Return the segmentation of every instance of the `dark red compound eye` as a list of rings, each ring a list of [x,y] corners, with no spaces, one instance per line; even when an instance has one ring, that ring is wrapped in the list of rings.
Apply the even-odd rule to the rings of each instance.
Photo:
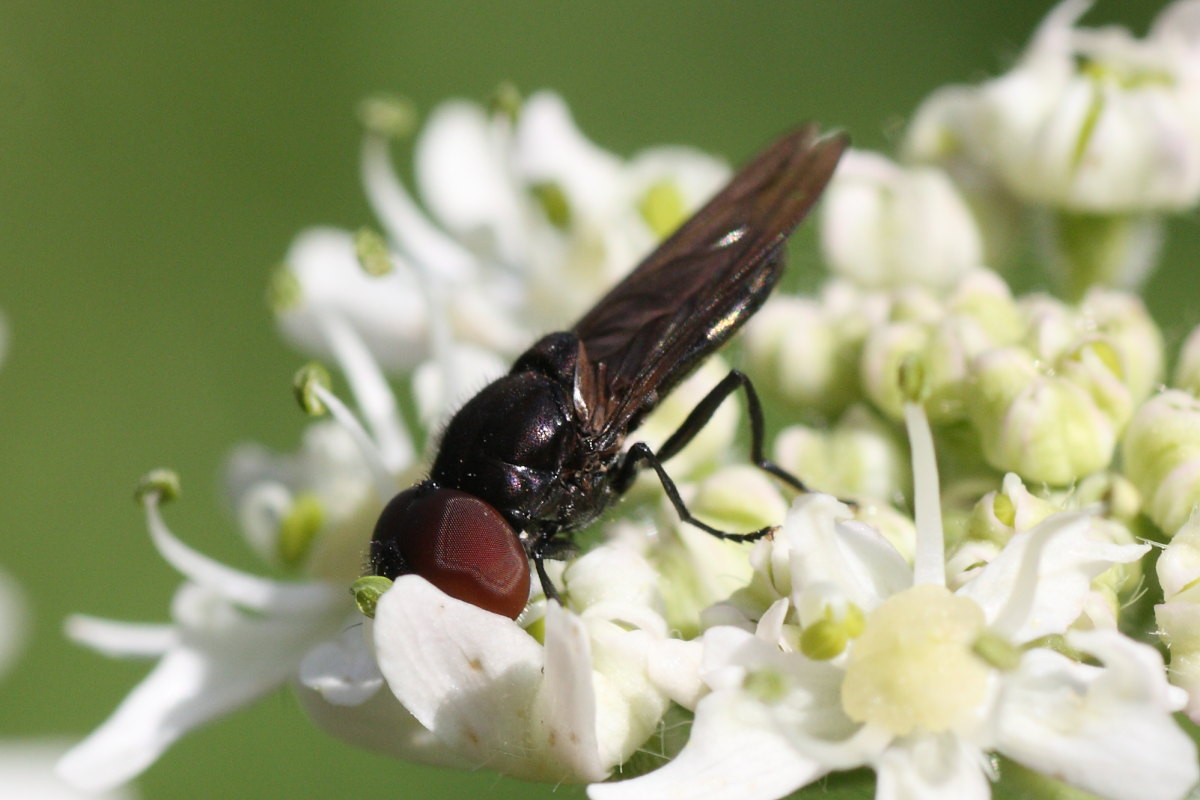
[[[473,495],[457,490],[417,486],[395,496],[384,509],[376,525],[371,546],[370,566],[374,573],[390,578],[405,574],[418,574],[447,594],[489,611],[515,619],[522,611],[528,599],[531,578],[527,556],[513,529],[494,507]]]

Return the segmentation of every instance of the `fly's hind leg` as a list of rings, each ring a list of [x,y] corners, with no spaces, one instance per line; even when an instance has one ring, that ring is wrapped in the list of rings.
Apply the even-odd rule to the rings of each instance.
[[[654,456],[659,461],[667,461],[683,449],[704,427],[725,399],[740,388],[746,394],[751,430],[750,456],[755,465],[801,492],[811,491],[802,481],[764,456],[764,419],[760,400],[749,378],[739,370],[733,370],[710,391],[691,412],[680,426],[666,441]],[[620,491],[627,489],[635,477],[639,466],[636,459],[628,458],[621,466],[621,472],[617,481]],[[656,467],[661,479],[663,473]]]

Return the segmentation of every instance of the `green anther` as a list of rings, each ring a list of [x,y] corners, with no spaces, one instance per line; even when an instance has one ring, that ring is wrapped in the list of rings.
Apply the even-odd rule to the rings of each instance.
[[[303,494],[298,496],[289,512],[280,523],[277,548],[279,557],[284,565],[291,567],[299,566],[308,555],[313,541],[325,521],[325,514],[323,506],[315,496],[310,494]]]
[[[786,697],[788,685],[783,676],[778,671],[766,669],[749,672],[743,682],[743,689],[760,701],[766,703],[776,703],[781,701]]]
[[[866,622],[866,617],[862,610],[855,604],[849,603],[844,610],[844,614],[840,622],[843,630],[849,639],[854,639],[861,635],[865,628]]]
[[[552,182],[542,182],[531,185],[530,190],[534,198],[542,208],[548,219],[553,225],[561,230],[565,230],[571,222],[572,214],[569,202],[566,195],[561,186]]]
[[[356,231],[354,241],[356,256],[361,268],[370,276],[379,277],[390,273],[394,268],[387,243],[381,234],[371,228],[363,227]]]
[[[658,238],[662,239],[672,233],[686,219],[687,211],[684,196],[675,183],[668,180],[662,180],[651,185],[638,202],[639,213]]]
[[[808,658],[819,661],[829,660],[841,654],[845,649],[849,640],[847,629],[841,624],[828,619],[822,619],[804,628],[800,638],[800,651]]]
[[[972,651],[987,664],[1001,671],[1010,671],[1016,669],[1021,659],[1022,651],[1008,640],[988,630],[983,630],[972,644]]]
[[[268,282],[266,296],[268,308],[275,314],[280,314],[292,309],[299,305],[303,295],[301,285],[293,272],[285,265],[280,265],[273,272]]]
[[[315,387],[319,385],[328,390],[331,386],[331,379],[327,370],[317,362],[310,362],[296,372],[293,379],[293,390],[297,401],[304,412],[311,416],[319,416],[325,413],[326,409],[315,391]]]
[[[1015,518],[1016,510],[1015,505],[1009,496],[1002,492],[998,492],[995,496],[993,503],[993,512],[997,520],[1002,524],[1010,528],[1015,525]]]
[[[509,81],[502,81],[494,90],[488,101],[488,108],[491,113],[506,116],[510,121],[515,122],[519,115],[523,103],[523,99],[515,84]]]
[[[165,468],[154,470],[148,473],[139,481],[134,493],[134,499],[139,505],[143,505],[151,495],[155,495],[160,502],[165,502],[177,499],[181,492],[179,477],[174,471]]]
[[[360,611],[369,618],[374,618],[379,598],[392,586],[393,581],[383,576],[370,575],[359,578],[351,585],[350,590]]]
[[[360,122],[368,132],[387,138],[399,138],[407,136],[415,130],[417,119],[417,114],[411,102],[401,96],[384,94],[367,98],[360,102],[357,110]]]
[[[918,403],[922,402],[927,393],[925,378],[924,365],[920,356],[914,353],[909,353],[904,356],[898,367],[898,378],[900,391],[907,402]]]

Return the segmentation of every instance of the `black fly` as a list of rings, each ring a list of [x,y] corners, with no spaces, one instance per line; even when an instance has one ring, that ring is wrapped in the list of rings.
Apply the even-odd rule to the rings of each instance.
[[[518,358],[510,372],[481,390],[454,415],[446,429],[428,479],[396,495],[385,508],[374,530],[369,562],[371,573],[391,577],[416,572],[449,594],[488,610],[515,618],[528,600],[531,558],[548,598],[557,596],[542,562],[571,552],[570,533],[586,525],[629,488],[641,467],[652,467],[682,519],[719,537],[750,541],[767,531],[734,534],[715,529],[691,517],[662,464],[691,440],[730,393],[742,388],[748,399],[754,462],[800,490],[804,485],[763,457],[763,418],[757,396],[744,374],[732,371],[700,403],[656,454],[643,442],[623,450],[626,437],[690,371],[731,337],[766,300],[782,272],[786,240],[820,196],[848,142],[844,135],[821,137],[813,124],[781,137],[750,162],[713,198],[605,296],[571,330],[546,335]]]

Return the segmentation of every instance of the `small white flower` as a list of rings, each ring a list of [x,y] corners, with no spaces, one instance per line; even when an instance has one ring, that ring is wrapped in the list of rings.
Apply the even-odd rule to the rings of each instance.
[[[629,549],[609,547],[598,548],[569,566],[562,577],[569,606],[545,605],[544,646],[514,622],[449,598],[416,576],[403,576],[380,601],[373,629],[379,667],[396,697],[436,736],[469,763],[531,780],[579,782],[601,780],[651,735],[666,709],[667,697],[650,679],[649,665],[657,644],[666,638],[667,626],[655,606],[655,573]]]
[[[372,130],[364,138],[362,165],[365,190],[386,237],[373,254],[384,267],[366,273],[351,233],[316,228],[299,235],[273,285],[273,303],[283,336],[303,351],[324,359],[334,354],[329,328],[333,320],[352,326],[380,365],[389,371],[408,370],[429,357],[439,359],[451,339],[511,357],[539,333],[568,325],[601,293],[632,268],[647,251],[713,193],[729,174],[725,165],[695,150],[681,147],[650,149],[625,161],[591,143],[577,130],[564,102],[554,94],[539,91],[510,116],[464,101],[447,101],[433,110],[415,145],[415,170],[421,197],[432,217],[418,206],[392,168],[387,138]]]
[[[825,257],[832,271],[866,288],[891,288],[917,285],[943,291],[953,286],[965,272],[982,266],[982,240],[969,208],[946,175],[933,166],[903,167],[874,152],[851,150],[845,153],[823,198],[821,212],[821,242]]]
[[[718,625],[705,632],[702,677],[710,691],[698,701],[690,740],[677,757],[660,770],[626,782],[592,785],[588,794],[596,800],[705,797],[773,800],[810,783],[829,772],[869,765],[876,771],[878,796],[986,798],[992,770],[985,754],[996,750],[1027,766],[1108,798],[1179,797],[1199,778],[1194,744],[1170,719],[1183,698],[1166,684],[1158,653],[1113,631],[1068,632],[1067,643],[1101,661],[1103,667],[1085,665],[1033,644],[1038,637],[1061,632],[1082,612],[1092,578],[1111,563],[1137,560],[1147,547],[1115,545],[1095,537],[1088,515],[1059,513],[1017,536],[955,593],[945,589],[931,439],[915,406],[908,415],[914,453],[918,538],[916,562],[912,569],[874,529],[849,519],[848,509],[823,495],[800,498],[774,541],[757,545],[757,583],[731,603],[747,614],[736,625]]]
[[[73,785],[95,791],[116,786],[136,776],[182,735],[208,721],[240,707],[277,688],[294,673],[305,653],[316,644],[334,636],[352,612],[352,603],[344,591],[322,582],[282,583],[239,572],[196,553],[173,536],[159,515],[160,491],[152,490],[143,499],[151,536],[162,557],[187,578],[172,600],[173,625],[119,623],[79,616],[68,619],[67,632],[73,639],[112,656],[159,659],[153,670],[98,729],[63,756],[58,766],[59,774]]]
[[[1074,25],[1091,4],[1086,0],[1064,0],[1046,18],[1013,71],[980,87],[979,132],[997,173],[1015,194],[1033,202],[1073,211],[1103,214],[1185,209],[1195,203],[1200,190],[1200,74],[1196,30],[1169,21],[1190,6],[1187,0],[1171,5],[1145,39],[1138,40],[1122,28],[1086,29]]]

